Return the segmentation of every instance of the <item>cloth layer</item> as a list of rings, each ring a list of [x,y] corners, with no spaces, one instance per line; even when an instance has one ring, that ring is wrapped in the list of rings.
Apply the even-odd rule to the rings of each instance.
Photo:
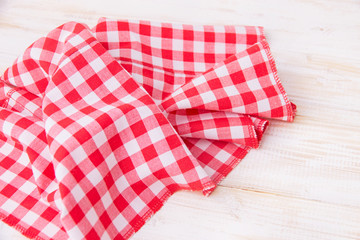
[[[27,237],[41,239],[127,239],[143,225],[147,219],[159,209],[170,195],[179,190],[203,191],[208,196],[220,181],[235,167],[251,148],[257,148],[270,119],[293,121],[296,106],[289,101],[278,77],[274,61],[261,27],[241,26],[218,26],[175,24],[144,21],[113,20],[102,18],[94,28],[75,22],[66,23],[32,44],[1,77],[0,92],[0,216],[4,222],[18,229]]]

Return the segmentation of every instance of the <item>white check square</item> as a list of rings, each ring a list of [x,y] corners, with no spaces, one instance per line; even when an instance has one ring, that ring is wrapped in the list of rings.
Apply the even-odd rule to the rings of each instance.
[[[130,156],[140,151],[141,149],[136,139],[132,139],[131,141],[124,143],[124,146],[129,156]]]

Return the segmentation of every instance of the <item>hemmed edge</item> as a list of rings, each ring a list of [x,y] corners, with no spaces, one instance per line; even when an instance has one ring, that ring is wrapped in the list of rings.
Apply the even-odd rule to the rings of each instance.
[[[287,118],[283,120],[290,122],[294,121],[296,106],[294,103],[290,102],[278,75],[278,72],[274,58],[271,52],[270,47],[262,31],[262,39],[260,43],[263,47],[266,53],[273,74],[275,79],[275,81],[283,97],[286,104],[286,108],[288,113]]]
[[[161,198],[152,205],[148,208],[150,208],[141,218],[136,224],[123,235],[124,239],[128,239],[140,229],[146,222],[150,220],[150,218],[162,208],[167,200],[175,193],[182,190],[189,191],[196,191],[203,190],[203,195],[208,196],[213,192],[216,187],[216,184],[212,181],[210,181],[203,184],[203,189],[195,189],[179,187],[169,189],[167,187],[167,191],[163,194]]]
[[[4,223],[10,227],[14,229],[20,233],[24,236],[30,239],[41,240],[45,240],[45,239],[37,235],[39,234],[30,230],[32,229],[23,227],[21,224],[17,223],[14,222],[16,221],[8,217],[12,215],[7,215],[1,212],[0,213],[0,220]]]

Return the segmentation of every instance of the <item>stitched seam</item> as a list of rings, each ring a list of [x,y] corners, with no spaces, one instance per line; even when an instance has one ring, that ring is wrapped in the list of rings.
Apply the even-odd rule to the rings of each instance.
[[[257,136],[255,127],[252,125],[248,125],[248,129],[250,134],[250,136],[252,140],[252,145],[256,148],[258,144],[257,143]]]
[[[26,107],[24,105],[17,101],[11,96],[10,95],[9,100],[11,98],[13,100],[19,105],[30,112],[31,113],[34,115],[32,116],[34,116],[40,120],[43,120],[41,118],[34,114],[34,113],[35,112],[33,112]],[[15,89],[15,91],[13,93],[17,91]]]
[[[2,106],[3,108],[7,108],[8,106],[9,99],[10,99],[12,94],[17,91],[13,88],[11,89],[6,93],[6,97],[5,101]]]
[[[17,104],[31,113],[40,120],[42,120],[39,116],[35,115],[31,110],[26,107],[21,103],[11,96],[16,92],[18,91],[14,88],[12,88],[12,89],[8,91],[6,95],[6,99],[3,105],[2,104],[2,108],[6,108],[8,107],[8,103],[10,99],[14,100],[16,103]],[[19,94],[21,95],[20,92]]]
[[[277,69],[276,66],[275,61],[270,51],[270,49],[268,43],[267,44],[265,37],[264,40],[260,42],[264,48],[265,51],[268,58],[271,69],[275,79],[275,81],[280,90],[281,93],[284,99],[286,104],[286,108],[288,112],[289,121],[292,121],[293,119],[294,118],[292,109],[291,104],[283,87],[280,81],[280,79],[277,73]]]
[[[219,185],[222,180],[234,169],[247,154],[251,148],[249,147],[245,147],[243,150],[242,148],[240,153],[235,155],[231,160],[229,165],[221,172],[223,173],[219,173],[213,180],[217,186],[218,185]]]
[[[5,223],[9,226],[14,228],[18,231],[23,235],[29,238],[32,238],[38,240],[45,240],[45,239],[37,235],[39,234],[34,232],[29,229],[27,229],[20,224],[18,223],[16,223],[12,220],[8,220],[10,221],[2,221]],[[0,212],[0,219],[3,220],[8,217],[4,213]],[[25,234],[28,232],[30,234]]]
[[[190,188],[190,187],[183,188],[185,187],[178,187],[177,189],[173,190],[171,190],[167,189],[167,190],[159,200],[153,206],[149,207],[149,209],[134,225],[134,227],[132,227],[122,236],[126,239],[130,238],[136,231],[134,229],[138,229],[144,225],[154,214],[160,210],[160,209],[169,198],[171,196],[176,192],[181,190],[185,190],[196,191],[198,191]],[[212,181],[210,181],[203,184],[202,184],[204,193],[206,191],[210,191],[216,187]],[[155,211],[151,210],[154,209]]]

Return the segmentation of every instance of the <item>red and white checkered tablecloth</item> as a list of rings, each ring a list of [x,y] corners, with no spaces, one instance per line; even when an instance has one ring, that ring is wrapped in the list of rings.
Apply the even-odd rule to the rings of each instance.
[[[147,219],[160,209],[166,199],[180,189],[201,191],[206,195],[210,194],[216,186],[239,162],[251,148],[257,148],[270,119],[293,121],[296,107],[288,99],[278,77],[274,61],[261,27],[243,26],[215,26],[162,23],[145,21],[111,20],[102,18],[92,30],[84,24],[73,22],[65,23],[31,45],[0,78],[0,218],[29,238],[42,239],[127,239],[143,225]]]

